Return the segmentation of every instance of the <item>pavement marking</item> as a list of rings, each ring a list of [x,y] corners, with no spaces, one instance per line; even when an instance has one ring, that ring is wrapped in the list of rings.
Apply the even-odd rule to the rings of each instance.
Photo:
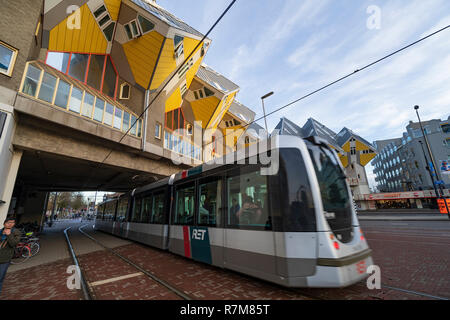
[[[94,287],[95,286],[101,285],[118,281],[135,277],[143,275],[142,271],[137,273],[135,273],[118,277],[108,279],[94,282],[90,283],[90,286]]]

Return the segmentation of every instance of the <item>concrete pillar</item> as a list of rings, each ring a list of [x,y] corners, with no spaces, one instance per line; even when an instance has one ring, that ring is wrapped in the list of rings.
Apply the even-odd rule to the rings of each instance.
[[[13,152],[11,161],[7,173],[7,177],[4,183],[3,193],[0,198],[4,203],[0,204],[0,224],[2,224],[6,217],[9,209],[17,175],[21,160],[23,152],[22,150],[14,150]]]

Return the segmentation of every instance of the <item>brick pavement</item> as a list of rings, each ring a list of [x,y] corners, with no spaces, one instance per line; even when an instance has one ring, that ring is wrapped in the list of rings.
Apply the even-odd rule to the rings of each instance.
[[[99,285],[93,287],[93,291],[95,299],[102,300],[176,300],[181,298],[176,295],[146,276],[143,275],[121,280]],[[110,253],[102,250],[79,256],[78,258],[86,279],[90,283],[114,278],[137,273],[139,271]]]
[[[0,295],[0,300],[80,300],[82,297],[80,290],[69,290],[67,287],[67,278],[71,275],[66,273],[68,266],[72,265],[72,259],[64,259],[58,261],[28,268],[13,272],[8,272],[4,281],[2,293]]]
[[[212,299],[219,300],[305,300],[312,298],[346,300],[362,299],[393,300],[413,299],[420,300],[429,298],[384,288],[380,290],[368,290],[364,282],[342,289],[289,289],[230,271],[199,263],[174,254],[135,243],[116,247],[117,252],[198,300]],[[450,298],[450,280],[448,274],[450,255],[448,248],[450,239],[444,232],[421,232],[392,228],[388,230],[381,230],[377,228],[365,228],[364,232],[372,249],[375,263],[381,267],[382,277],[382,284],[405,289],[427,293],[433,295]],[[71,259],[63,259],[56,262],[8,273],[4,285],[4,289],[0,299],[4,300],[19,299],[81,299],[81,291],[69,291],[66,286],[67,274],[66,269],[71,263]],[[159,299],[168,300],[180,298],[144,275],[140,275],[130,278],[94,286],[95,299],[135,300],[140,299],[151,300]],[[102,250],[80,255],[79,260],[87,279],[90,283],[128,275],[137,274],[137,270],[108,252]],[[110,236],[101,233],[102,238]]]
[[[198,262],[160,250],[151,248],[138,244],[131,244],[114,249],[119,253],[146,270],[154,273],[162,279],[193,297],[200,300],[306,300],[310,299],[300,293],[290,290],[262,281]]]

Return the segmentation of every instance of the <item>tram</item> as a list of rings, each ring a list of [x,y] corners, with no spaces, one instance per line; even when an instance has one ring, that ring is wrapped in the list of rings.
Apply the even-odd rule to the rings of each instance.
[[[279,136],[276,143],[268,147],[271,154],[277,153],[278,168],[275,174],[265,174],[262,169],[266,167],[260,160],[261,153],[233,164],[206,164],[171,176],[149,185],[134,190],[118,198],[100,203],[95,224],[96,229],[222,268],[232,270],[288,287],[336,288],[348,286],[367,278],[366,269],[373,264],[371,252],[360,228],[345,175],[337,155],[322,139],[315,137],[304,139],[292,136]]]

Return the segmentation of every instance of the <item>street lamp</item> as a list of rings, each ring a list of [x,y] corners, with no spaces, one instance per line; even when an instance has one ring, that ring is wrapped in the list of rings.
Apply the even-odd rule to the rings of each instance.
[[[424,159],[425,157],[426,168],[430,175],[431,181],[433,185],[435,191],[436,197],[438,194],[437,187],[435,183],[434,184],[434,180],[431,168],[430,168],[429,164],[425,151],[423,147],[423,143],[420,139],[418,142],[420,143],[422,151],[423,151]]]
[[[264,99],[265,99],[273,95],[274,93],[275,92],[271,92],[261,97],[262,103],[263,112],[264,114],[265,126],[267,137],[268,140],[269,136],[267,124],[265,109],[264,104]]]
[[[421,121],[418,111],[419,110],[419,106],[417,105],[413,108],[417,111],[416,112],[422,132],[424,137],[428,152],[430,156],[432,168],[430,168],[430,174],[432,174],[432,169],[434,169],[436,177],[438,181],[441,181],[440,174],[439,176],[438,168],[436,165],[430,146],[426,135],[423,127]],[[442,189],[442,185],[439,185],[440,194],[440,198],[443,199],[447,212],[449,218],[450,220],[450,212]],[[438,194],[436,192],[436,198],[438,198]],[[435,184],[433,178],[432,180],[433,184]],[[436,186],[435,189],[436,191]]]

